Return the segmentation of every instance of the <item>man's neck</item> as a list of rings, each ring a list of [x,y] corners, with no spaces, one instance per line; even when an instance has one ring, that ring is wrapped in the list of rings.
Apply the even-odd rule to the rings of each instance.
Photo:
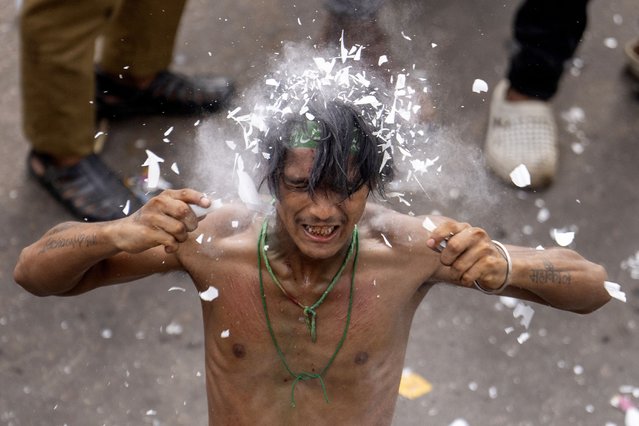
[[[343,263],[349,251],[348,245],[339,250],[336,254],[328,258],[313,258],[304,254],[295,244],[281,224],[277,222],[276,226],[269,226],[267,237],[268,249],[266,253],[275,273],[280,280],[284,280],[295,286],[295,288],[304,290],[312,293],[324,291],[331,280]]]

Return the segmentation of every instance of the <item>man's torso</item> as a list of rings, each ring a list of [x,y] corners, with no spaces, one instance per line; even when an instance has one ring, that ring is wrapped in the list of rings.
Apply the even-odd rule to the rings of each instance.
[[[257,240],[260,223],[253,223],[235,233],[212,237],[210,244],[191,242],[181,259],[200,292],[213,285],[220,295],[212,301],[202,301],[206,346],[207,390],[211,423],[222,424],[260,423],[265,424],[299,424],[312,418],[315,424],[389,424],[392,417],[410,326],[415,310],[427,291],[421,272],[417,274],[408,249],[393,246],[377,229],[365,224],[361,226],[360,247],[351,295],[352,259],[337,283],[316,311],[317,342],[312,342],[302,309],[279,290],[262,265],[262,296],[257,264]],[[330,280],[311,289],[285,279],[280,284],[304,305],[312,305],[320,296]],[[320,379],[312,375],[321,375],[329,402],[325,402]],[[281,352],[280,356],[269,331],[269,323]],[[205,225],[203,242],[208,240]],[[420,265],[420,270],[429,270],[429,266]],[[336,348],[343,339],[341,349],[336,353]],[[264,303],[268,312],[268,322],[264,310]],[[294,398],[297,407],[290,407]],[[348,319],[350,323],[343,338]],[[326,367],[333,356],[332,365]]]

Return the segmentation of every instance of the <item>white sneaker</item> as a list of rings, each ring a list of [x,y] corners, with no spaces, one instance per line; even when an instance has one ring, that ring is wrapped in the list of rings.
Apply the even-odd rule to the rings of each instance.
[[[512,102],[506,100],[506,94],[509,87],[509,81],[502,80],[495,87],[492,98],[485,147],[485,156],[488,166],[500,177],[506,181],[512,183],[510,175],[514,169],[523,164],[527,169],[530,175],[530,187],[540,187],[548,185],[554,177],[557,168],[558,154],[556,125],[552,110],[546,101],[531,100]]]

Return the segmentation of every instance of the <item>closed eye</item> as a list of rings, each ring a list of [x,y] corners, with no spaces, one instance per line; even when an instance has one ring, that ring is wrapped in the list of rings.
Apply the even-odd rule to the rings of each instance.
[[[288,189],[296,191],[304,191],[308,190],[309,185],[309,181],[306,179],[296,179],[286,178],[286,176],[283,180],[284,184]]]

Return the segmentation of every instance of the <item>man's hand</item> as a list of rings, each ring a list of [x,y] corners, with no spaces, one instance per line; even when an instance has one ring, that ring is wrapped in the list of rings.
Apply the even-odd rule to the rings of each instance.
[[[485,290],[494,290],[502,287],[505,283],[508,265],[506,260],[484,229],[464,223],[448,221],[441,224],[431,232],[431,236],[426,243],[430,248],[441,253],[440,258],[441,263],[446,266],[448,278],[467,287],[472,287],[476,280]]]
[[[139,210],[129,217],[113,222],[114,230],[114,243],[120,250],[130,253],[138,253],[159,245],[163,245],[167,253],[173,253],[177,251],[179,244],[187,240],[188,234],[196,229],[199,221],[189,204],[194,204],[207,209],[212,202],[202,193],[191,189],[182,189],[180,190],[167,190],[150,200]]]

